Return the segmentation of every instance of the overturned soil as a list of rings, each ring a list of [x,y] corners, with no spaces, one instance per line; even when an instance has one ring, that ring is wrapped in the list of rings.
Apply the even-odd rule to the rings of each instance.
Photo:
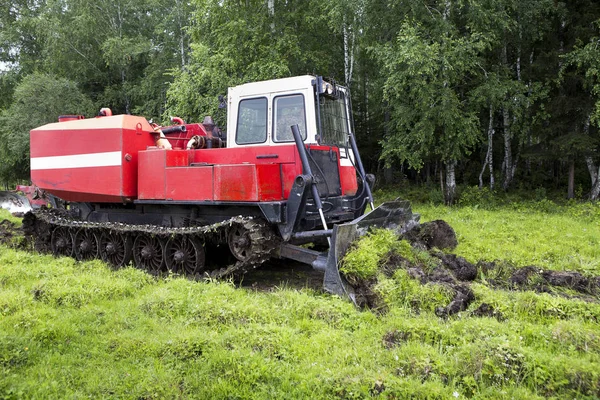
[[[399,238],[409,241],[414,248],[427,251],[432,258],[439,260],[436,267],[432,268],[419,262],[411,262],[403,256],[392,251],[387,255],[385,264],[381,266],[381,272],[389,278],[399,269],[405,269],[410,277],[417,280],[424,285],[430,283],[441,285],[450,290],[453,297],[449,304],[440,305],[435,311],[438,316],[444,318],[467,309],[476,298],[469,284],[482,276],[495,276],[485,282],[492,287],[507,290],[530,290],[594,302],[600,302],[600,276],[585,276],[578,272],[546,270],[536,266],[517,267],[502,261],[492,262],[481,261],[476,264],[471,263],[462,257],[442,252],[456,248],[457,241],[455,232],[446,222],[439,220],[424,224]],[[379,311],[385,311],[386,307],[373,287],[378,283],[376,279],[359,281],[356,287],[357,297],[359,304]],[[492,317],[502,320],[503,316],[490,305],[483,302],[471,315]]]
[[[12,222],[6,219],[5,219],[0,222],[0,244],[11,245],[15,244],[15,240],[23,236],[23,231]]]

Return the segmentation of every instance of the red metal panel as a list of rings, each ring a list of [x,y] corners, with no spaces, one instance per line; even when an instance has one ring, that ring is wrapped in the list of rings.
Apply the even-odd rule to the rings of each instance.
[[[166,159],[166,167],[184,167],[189,165],[191,160],[191,151],[185,150],[172,150],[167,152]]]
[[[140,149],[153,145],[152,129],[146,120],[142,117],[126,115],[119,115],[110,117],[95,118],[58,123],[53,123],[34,129],[30,132],[31,146],[30,157],[38,157],[92,153],[100,153],[122,149],[122,143],[133,144],[138,141],[131,137],[122,137],[123,130],[131,132],[138,132],[144,144]]]
[[[81,121],[88,121],[85,120],[67,122],[47,125],[30,131],[30,157],[39,157],[58,156],[91,153],[100,153],[121,150],[122,129],[119,127],[114,127],[105,129],[100,132],[96,129],[90,130],[62,130],[59,125],[76,124]]]
[[[265,164],[256,166],[256,172],[258,184],[258,195],[259,201],[270,201],[283,200],[283,194],[281,170],[281,164]]]
[[[68,170],[56,169],[39,171],[37,170],[31,171],[31,179],[37,186],[48,192],[68,201],[93,202],[122,202],[120,193],[112,194],[108,190],[120,181],[121,168],[117,166],[112,167],[103,167],[101,174],[97,173],[91,168],[79,168]],[[104,188],[105,193],[101,194],[97,193],[99,188]]]
[[[255,165],[249,164],[241,164],[237,165],[214,165],[214,200],[227,201],[258,201],[258,195],[256,173]]]
[[[166,169],[166,198],[172,200],[184,200],[193,201],[214,200],[213,175],[213,166],[205,166],[203,167],[179,167]]]
[[[139,151],[139,166],[138,189],[138,199],[165,199],[166,189],[166,158],[167,150],[161,149],[149,149],[148,151]]]
[[[297,151],[295,145],[270,146],[250,146],[242,148],[203,149],[194,151],[194,157],[193,162],[198,163],[221,164],[240,164],[245,163],[256,164],[289,163],[295,163]]]
[[[123,125],[124,129],[122,135],[122,154],[123,152],[122,184],[124,193],[132,193],[131,197],[137,197],[138,181],[138,152],[145,150],[150,146],[155,146],[155,137],[152,129],[148,123],[144,118],[129,116],[123,116]]]
[[[352,196],[356,194],[358,187],[356,173],[354,166],[340,166],[340,182],[343,195]]]
[[[153,144],[152,129],[144,118],[124,115],[49,124],[31,131],[31,171],[32,181],[41,188],[66,200],[72,201],[113,202],[132,201],[137,195],[137,152]]]
[[[302,173],[301,165],[293,164],[282,164],[281,166],[283,186],[283,196],[285,200],[289,197],[295,178]]]

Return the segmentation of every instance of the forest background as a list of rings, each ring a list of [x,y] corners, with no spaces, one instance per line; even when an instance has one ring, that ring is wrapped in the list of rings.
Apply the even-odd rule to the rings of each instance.
[[[29,129],[54,120],[61,114],[82,113],[89,117],[102,107],[111,107],[114,113],[133,113],[165,123],[171,115],[197,122],[211,114],[221,126],[225,124],[225,110],[219,110],[218,96],[227,94],[227,87],[247,82],[309,73],[331,77],[351,88],[356,134],[367,169],[378,174],[381,182],[392,184],[409,181],[437,186],[448,204],[457,200],[457,187],[476,186],[497,190],[561,190],[565,197],[598,199],[600,192],[600,134],[600,3],[592,0],[557,1],[553,0],[239,0],[13,0],[0,8],[0,180],[6,188],[29,177]]]

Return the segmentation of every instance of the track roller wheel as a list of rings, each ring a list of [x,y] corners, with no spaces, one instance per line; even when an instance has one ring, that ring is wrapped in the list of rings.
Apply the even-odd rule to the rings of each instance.
[[[228,236],[228,242],[229,248],[234,257],[240,261],[245,262],[255,257],[262,255],[265,251],[265,245],[270,242],[270,230],[263,223],[255,221],[251,221],[243,224],[235,224],[229,229]]]
[[[168,240],[165,246],[165,262],[168,269],[175,272],[193,276],[200,272],[204,269],[205,261],[205,253],[203,244],[197,239],[189,236],[177,235]]]
[[[157,275],[160,273],[164,266],[163,247],[164,247],[163,242],[159,237],[148,234],[140,234],[135,239],[133,246],[133,255],[135,264],[138,268],[146,270],[151,273]]]
[[[99,237],[99,253],[102,260],[118,268],[128,265],[132,258],[132,254],[133,244],[131,238],[127,235],[120,233],[112,233],[104,230]]]
[[[96,237],[92,231],[88,229],[82,228],[77,231],[74,236],[73,241],[74,254],[76,259],[80,261],[89,260],[96,258],[98,254],[98,242]]]
[[[54,229],[51,236],[51,247],[52,253],[56,256],[73,256],[73,238],[69,228],[59,226]]]

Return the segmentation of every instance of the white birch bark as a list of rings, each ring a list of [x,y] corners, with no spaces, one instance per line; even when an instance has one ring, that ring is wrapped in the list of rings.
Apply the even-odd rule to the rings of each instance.
[[[345,81],[346,85],[350,86],[352,80],[354,60],[355,35],[353,27],[349,27],[347,20],[345,15],[343,21],[343,36],[344,58],[344,65]]]
[[[510,123],[510,116],[508,111],[505,106],[503,109],[503,124],[504,130],[503,134],[504,140],[504,163],[503,161],[504,169],[504,176],[503,189],[507,190],[511,183],[513,174],[512,167],[513,163],[512,156],[512,139]]]
[[[179,49],[181,60],[181,70],[184,70],[186,64],[185,49],[185,40],[184,25],[183,27],[184,22],[184,18],[180,14],[183,7],[180,0],[176,2],[178,17],[178,25],[180,38],[179,39]]]
[[[588,168],[592,177],[593,182],[592,188],[590,194],[590,199],[593,201],[597,201],[600,194],[600,179],[598,179],[598,176],[600,176],[600,167],[595,167],[595,164],[593,170],[591,168],[590,170],[590,165],[588,162]],[[593,161],[589,158],[590,162],[591,160],[593,166]],[[588,161],[588,158],[586,158],[586,161]]]
[[[267,0],[267,5],[269,16],[274,17],[275,9],[274,4],[274,0]],[[273,18],[273,22],[270,25],[271,31],[274,32],[275,30],[275,23]]]
[[[456,190],[455,169],[456,161],[451,161],[446,164],[446,185],[445,189],[446,195],[445,197],[447,206],[454,204]]]
[[[590,174],[591,184],[592,188],[595,185],[598,178],[598,172],[597,167],[593,160],[594,159],[590,156],[586,156],[585,159],[589,174]]]
[[[479,177],[479,188],[483,188],[483,175],[485,171],[486,167],[489,167],[490,181],[490,189],[493,190],[495,185],[494,173],[493,168],[493,138],[495,131],[493,127],[493,107],[494,106],[490,105],[489,114],[488,137],[488,147],[484,163],[481,171]]]
[[[598,179],[600,175],[600,166],[596,165],[592,157],[590,156],[585,156],[585,159],[591,181],[591,186],[590,199],[593,201],[597,201],[600,194],[600,180]],[[589,134],[589,131],[591,119],[591,114],[586,119],[584,126],[584,133]]]
[[[516,161],[513,163],[512,150],[512,134],[509,109],[505,106],[503,108],[503,126],[504,130],[503,134],[504,140],[504,159],[503,164],[504,176],[503,189],[506,191],[512,182],[516,168]],[[507,46],[505,42],[502,51],[502,61],[505,66],[508,66]]]

